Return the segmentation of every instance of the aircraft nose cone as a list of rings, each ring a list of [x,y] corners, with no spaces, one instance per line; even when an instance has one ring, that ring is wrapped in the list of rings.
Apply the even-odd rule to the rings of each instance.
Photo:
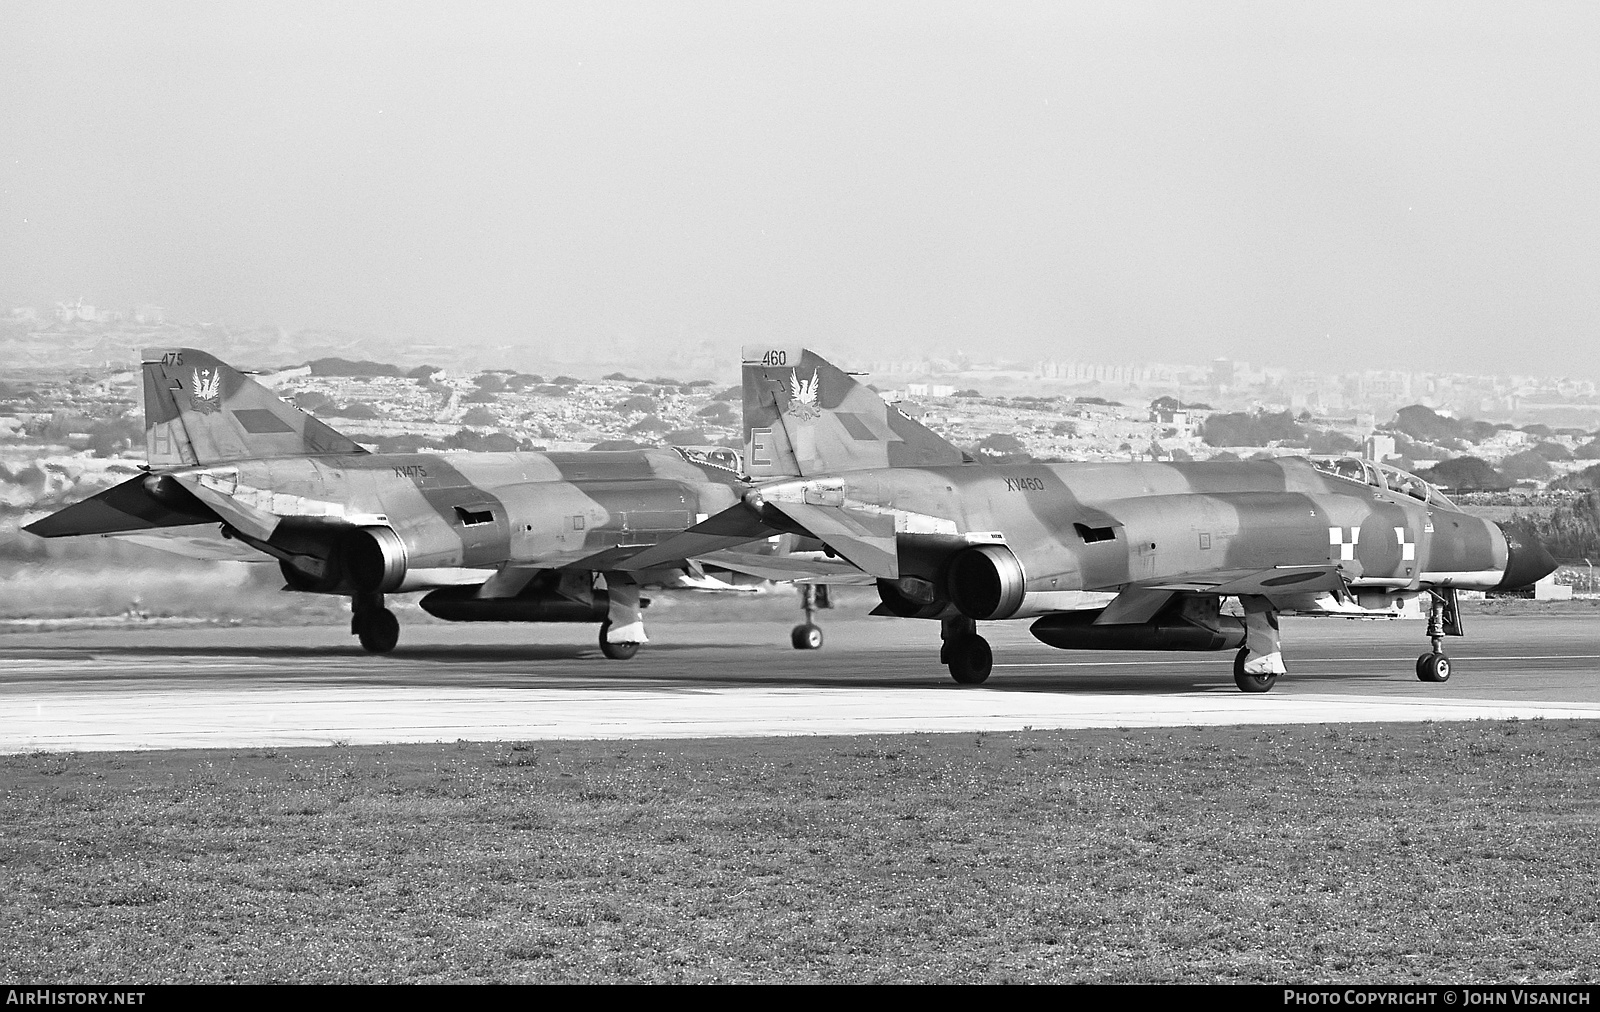
[[[1531,537],[1506,529],[1505,534],[1508,546],[1508,558],[1504,576],[1495,589],[1508,590],[1529,586],[1555,570],[1559,565],[1542,543]]]

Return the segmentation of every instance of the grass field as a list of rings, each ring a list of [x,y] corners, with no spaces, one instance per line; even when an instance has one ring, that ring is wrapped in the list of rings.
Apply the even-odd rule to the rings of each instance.
[[[25,980],[166,981],[1241,981],[1594,980],[1600,957],[1596,907],[1599,725],[1537,722],[1057,733],[614,743],[469,744],[265,751],[0,756],[0,977]]]

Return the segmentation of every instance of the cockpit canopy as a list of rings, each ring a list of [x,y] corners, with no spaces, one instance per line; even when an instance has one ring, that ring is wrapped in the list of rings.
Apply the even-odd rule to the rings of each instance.
[[[1415,475],[1383,462],[1351,456],[1318,456],[1309,458],[1313,466],[1322,472],[1341,478],[1362,483],[1372,487],[1408,496],[1442,508],[1455,509],[1454,505],[1439,489]]]

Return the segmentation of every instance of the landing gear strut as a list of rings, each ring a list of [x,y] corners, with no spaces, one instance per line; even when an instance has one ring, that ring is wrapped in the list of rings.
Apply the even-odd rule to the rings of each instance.
[[[647,639],[642,621],[642,611],[647,602],[641,598],[639,586],[627,574],[605,574],[606,593],[608,600],[608,618],[600,625],[599,644],[603,655],[609,659],[620,660],[632,659]]]
[[[801,650],[819,650],[823,644],[823,632],[814,622],[814,611],[832,608],[827,585],[802,584],[800,588],[801,600],[805,621],[791,630],[791,641],[793,648]]]
[[[363,592],[352,596],[351,633],[357,636],[362,647],[369,653],[385,654],[393,650],[398,643],[399,623],[394,614],[384,606],[383,595],[379,593]]]
[[[1279,675],[1287,673],[1282,658],[1277,609],[1267,597],[1259,595],[1241,595],[1239,599],[1244,612],[1246,640],[1234,659],[1233,671],[1236,684],[1241,691],[1249,693],[1263,693],[1271,690]]]
[[[1443,640],[1446,635],[1462,635],[1464,631],[1459,612],[1455,590],[1451,588],[1443,591],[1432,591],[1428,619],[1427,634],[1430,641],[1431,651],[1419,657],[1416,664],[1416,674],[1419,680],[1430,682],[1446,682],[1451,674],[1451,661],[1443,652]]]
[[[975,620],[964,617],[943,619],[941,623],[942,645],[940,658],[947,666],[954,680],[962,684],[980,684],[986,680],[992,669],[992,651],[987,641],[977,633]]]

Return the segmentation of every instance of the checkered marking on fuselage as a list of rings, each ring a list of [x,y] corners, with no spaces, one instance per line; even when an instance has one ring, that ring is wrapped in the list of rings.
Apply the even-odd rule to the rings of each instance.
[[[1416,541],[1407,541],[1407,529],[1403,527],[1395,527],[1394,530],[1397,536],[1402,555],[1402,561],[1414,561],[1416,557]]]
[[[1336,547],[1338,551],[1338,561],[1351,561],[1355,559],[1356,548],[1359,541],[1360,527],[1329,527],[1329,540],[1330,550]],[[1344,539],[1348,530],[1348,540]]]

